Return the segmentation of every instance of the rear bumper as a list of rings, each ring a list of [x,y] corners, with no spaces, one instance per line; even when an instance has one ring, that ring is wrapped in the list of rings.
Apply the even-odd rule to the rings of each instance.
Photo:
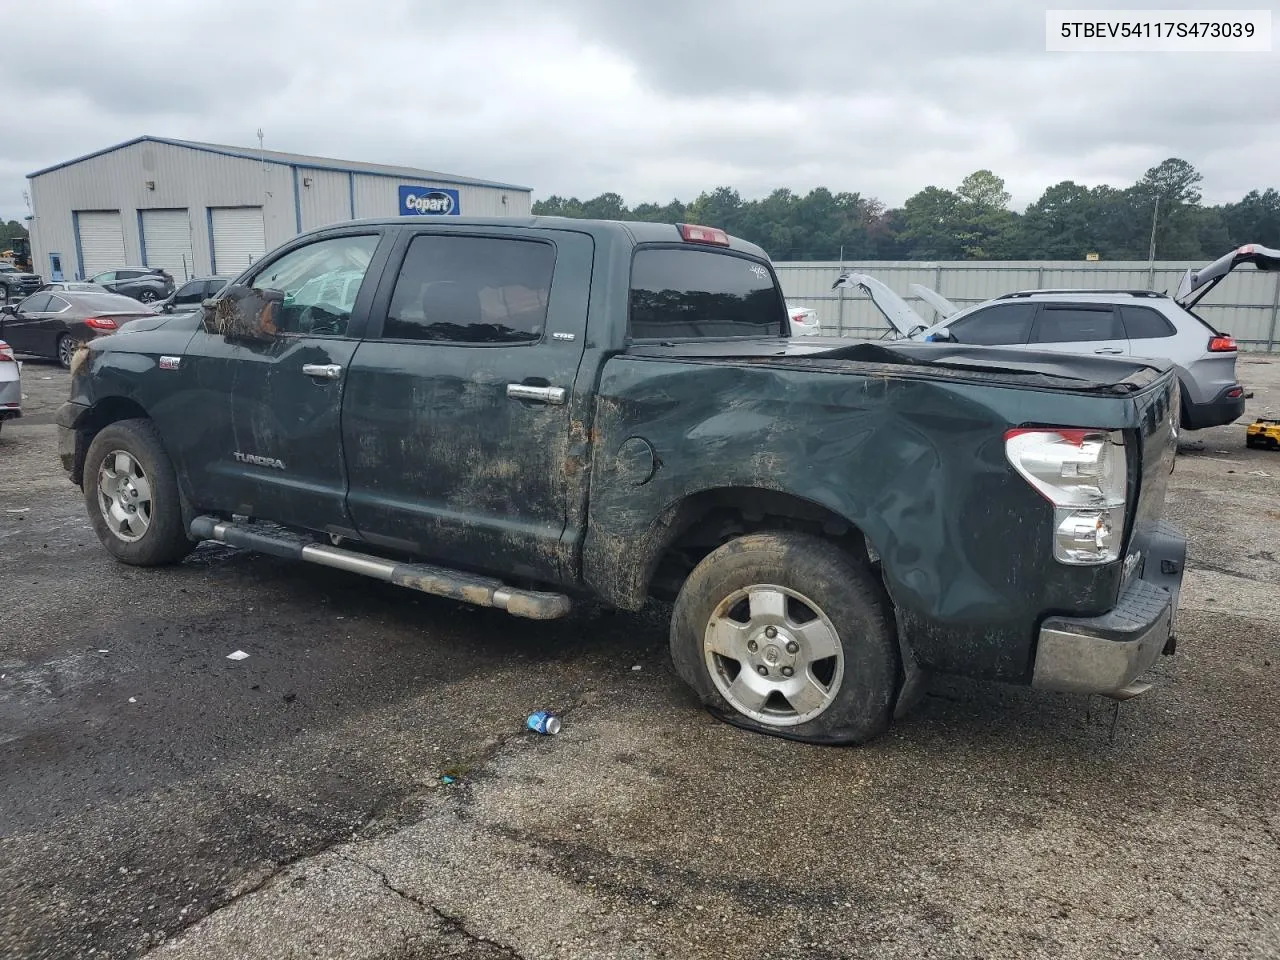
[[[1154,665],[1164,651],[1172,653],[1176,631],[1177,603],[1185,564],[1186,540],[1176,528],[1162,522],[1149,539],[1141,573],[1124,588],[1116,607],[1102,616],[1090,618],[1050,617],[1041,625],[1031,685],[1042,689],[1106,695],[1118,694]]]
[[[1183,428],[1190,430],[1198,430],[1232,423],[1243,415],[1245,407],[1245,390],[1241,384],[1234,384],[1222,389],[1214,399],[1204,403],[1196,403],[1186,399],[1184,393]]]

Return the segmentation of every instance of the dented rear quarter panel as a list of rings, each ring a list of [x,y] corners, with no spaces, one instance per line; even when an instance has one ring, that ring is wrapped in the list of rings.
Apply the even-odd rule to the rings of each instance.
[[[1010,426],[1033,423],[1115,428],[1137,427],[1149,413],[1140,397],[1094,396],[973,382],[928,372],[905,376],[851,361],[842,371],[789,368],[783,363],[622,356],[607,361],[597,397],[594,456],[583,576],[597,592],[624,607],[638,606],[682,500],[700,492],[724,488],[772,489],[825,508],[859,528],[882,559],[885,582],[898,609],[899,627],[922,665],[936,670],[1018,682],[1028,679],[1037,621],[1048,613],[1098,614],[1112,607],[1118,594],[1121,566],[1065,567],[1051,557],[1052,508],[1007,464],[1002,435]],[[658,464],[646,482],[624,443],[637,436],[653,446]]]

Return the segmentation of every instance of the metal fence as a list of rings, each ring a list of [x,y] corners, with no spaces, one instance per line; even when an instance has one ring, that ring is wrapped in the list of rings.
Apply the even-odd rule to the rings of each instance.
[[[931,288],[961,308],[1019,289],[1058,288],[1140,289],[1174,293],[1186,269],[1205,265],[1170,261],[1101,263],[1072,261],[952,262],[872,261],[868,262],[779,262],[774,265],[789,304],[809,306],[817,311],[824,334],[857,337],[881,337],[889,328],[881,313],[861,290],[830,289],[842,270],[851,270],[875,276],[904,298],[927,323],[939,319],[933,309],[909,290],[912,282]],[[1267,352],[1280,351],[1280,273],[1261,272],[1248,265],[1237,269],[1196,305],[1196,312],[1217,329],[1234,336],[1242,349]]]

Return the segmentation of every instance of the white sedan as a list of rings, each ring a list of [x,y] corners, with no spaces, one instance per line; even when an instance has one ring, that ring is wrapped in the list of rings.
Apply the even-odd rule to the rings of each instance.
[[[13,419],[21,416],[21,404],[22,394],[20,366],[8,344],[0,339],[0,426],[6,419]]]
[[[821,326],[816,310],[798,305],[788,304],[787,306],[792,336],[813,336],[821,334]]]

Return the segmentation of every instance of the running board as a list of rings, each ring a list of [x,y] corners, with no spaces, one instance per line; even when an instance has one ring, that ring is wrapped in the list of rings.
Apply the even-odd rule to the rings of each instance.
[[[521,590],[510,587],[498,580],[431,565],[393,561],[315,542],[284,530],[262,530],[251,524],[224,520],[214,516],[198,516],[190,524],[192,537],[291,559],[298,559],[337,569],[359,574],[407,588],[480,606],[496,608],[515,616],[538,620],[556,619],[568,615],[571,600],[565,594]]]

